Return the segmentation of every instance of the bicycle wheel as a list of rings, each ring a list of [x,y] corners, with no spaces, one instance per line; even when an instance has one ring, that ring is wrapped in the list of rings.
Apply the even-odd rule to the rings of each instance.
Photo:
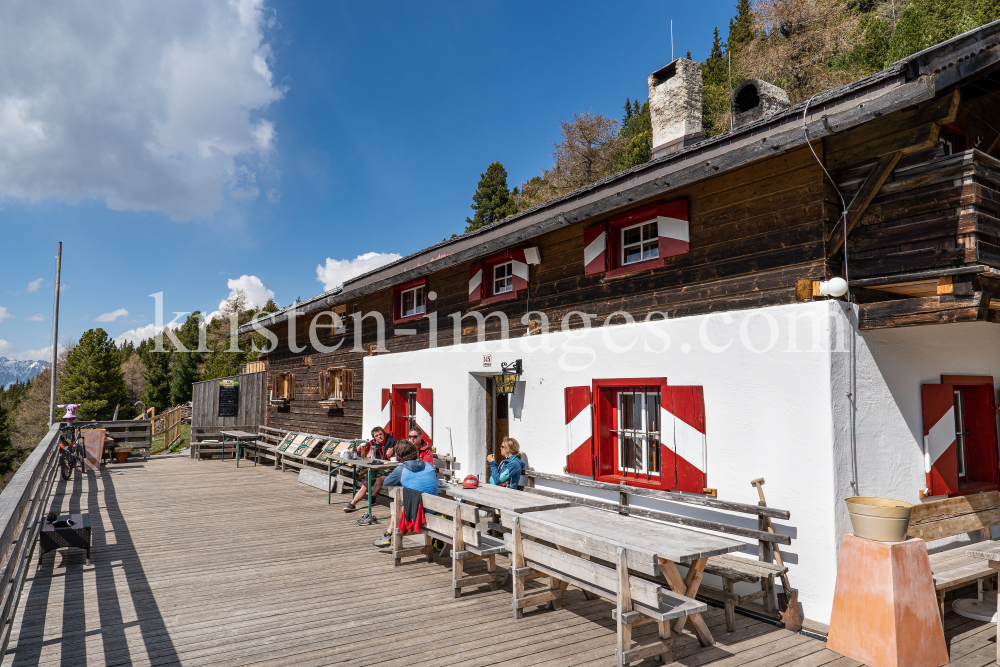
[[[60,471],[63,479],[68,481],[72,476],[73,470],[75,466],[71,463],[72,459],[65,451],[60,456]]]

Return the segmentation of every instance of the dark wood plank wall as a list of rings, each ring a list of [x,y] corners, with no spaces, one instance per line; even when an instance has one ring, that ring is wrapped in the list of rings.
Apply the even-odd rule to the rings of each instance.
[[[256,426],[265,424],[268,375],[265,371],[193,383],[192,399],[192,428],[248,426]],[[239,380],[239,417],[218,417],[218,402],[219,382],[223,379]]]
[[[596,325],[616,311],[629,311],[637,320],[656,310],[671,318],[703,313],[795,302],[795,280],[825,278],[827,271],[825,238],[837,215],[836,198],[808,149],[802,149],[674,191],[657,202],[688,198],[692,252],[667,259],[664,267],[615,278],[583,275],[583,230],[605,218],[592,219],[539,237],[527,244],[539,246],[541,264],[530,267],[529,289],[520,293],[517,299],[489,305],[468,303],[468,265],[431,274],[427,288],[438,296],[428,307],[438,312],[437,345],[450,345],[454,342],[452,312],[505,313],[511,336],[523,336],[527,327],[522,318],[529,310],[546,312],[552,329],[557,331],[564,314],[577,309],[597,316]],[[287,408],[267,407],[268,426],[354,438],[362,436],[363,356],[376,339],[376,326],[367,318],[363,328],[364,352],[353,351],[353,326],[346,336],[319,335],[324,346],[343,340],[342,348],[330,354],[288,352],[288,325],[278,326],[279,346],[268,357],[270,375],[287,372],[295,374],[295,398]],[[380,311],[386,319],[386,346],[391,353],[428,348],[429,319],[400,325],[417,330],[417,336],[392,336],[391,289],[359,300],[362,312]],[[355,399],[331,410],[319,406],[318,372],[331,366],[345,366],[355,371]],[[308,316],[301,319],[296,331],[297,345],[308,345]],[[463,322],[463,342],[475,341],[476,322],[469,316]],[[498,318],[489,317],[486,329],[489,340],[500,336]],[[645,205],[649,201],[633,203],[629,208]],[[355,304],[349,302],[347,312],[352,312]],[[574,328],[582,325],[576,317]]]

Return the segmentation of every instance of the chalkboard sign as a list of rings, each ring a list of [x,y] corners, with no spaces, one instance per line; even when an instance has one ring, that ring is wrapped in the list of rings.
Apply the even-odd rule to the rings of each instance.
[[[219,383],[219,406],[218,417],[237,417],[239,412],[239,380],[221,380]]]

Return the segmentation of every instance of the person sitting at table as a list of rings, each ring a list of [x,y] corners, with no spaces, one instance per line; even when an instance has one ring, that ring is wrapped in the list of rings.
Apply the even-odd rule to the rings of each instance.
[[[519,456],[520,448],[518,441],[507,436],[501,443],[501,454],[505,457],[498,467],[493,454],[488,454],[487,459],[491,472],[489,483],[494,485],[506,487],[517,490],[520,477],[523,472],[524,466]]]
[[[434,467],[418,457],[418,447],[413,445],[412,430],[409,442],[401,443],[396,447],[396,456],[402,464],[396,467],[386,479],[384,485],[388,487],[398,486],[436,495],[438,494],[437,475]],[[383,535],[374,541],[374,546],[381,547],[388,546],[391,542],[391,527]]]
[[[416,447],[418,451],[418,457],[427,463],[433,464],[434,454],[430,444],[426,443],[422,438],[423,432],[420,427],[415,424],[408,430],[408,442]]]
[[[387,434],[381,426],[375,426],[371,432],[373,438],[366,443],[365,452],[365,457],[383,460],[389,460],[394,454],[394,450],[398,443],[392,436]],[[357,505],[364,500],[368,485],[363,482],[354,497],[344,508],[344,512],[353,512],[357,510]],[[372,492],[376,496],[384,484],[385,476],[381,475],[374,481]]]

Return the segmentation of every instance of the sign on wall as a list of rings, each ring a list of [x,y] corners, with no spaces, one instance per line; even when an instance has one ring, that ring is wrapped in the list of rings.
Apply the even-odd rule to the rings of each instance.
[[[219,399],[218,404],[219,406],[218,417],[237,417],[239,412],[239,380],[221,380],[219,383]]]

